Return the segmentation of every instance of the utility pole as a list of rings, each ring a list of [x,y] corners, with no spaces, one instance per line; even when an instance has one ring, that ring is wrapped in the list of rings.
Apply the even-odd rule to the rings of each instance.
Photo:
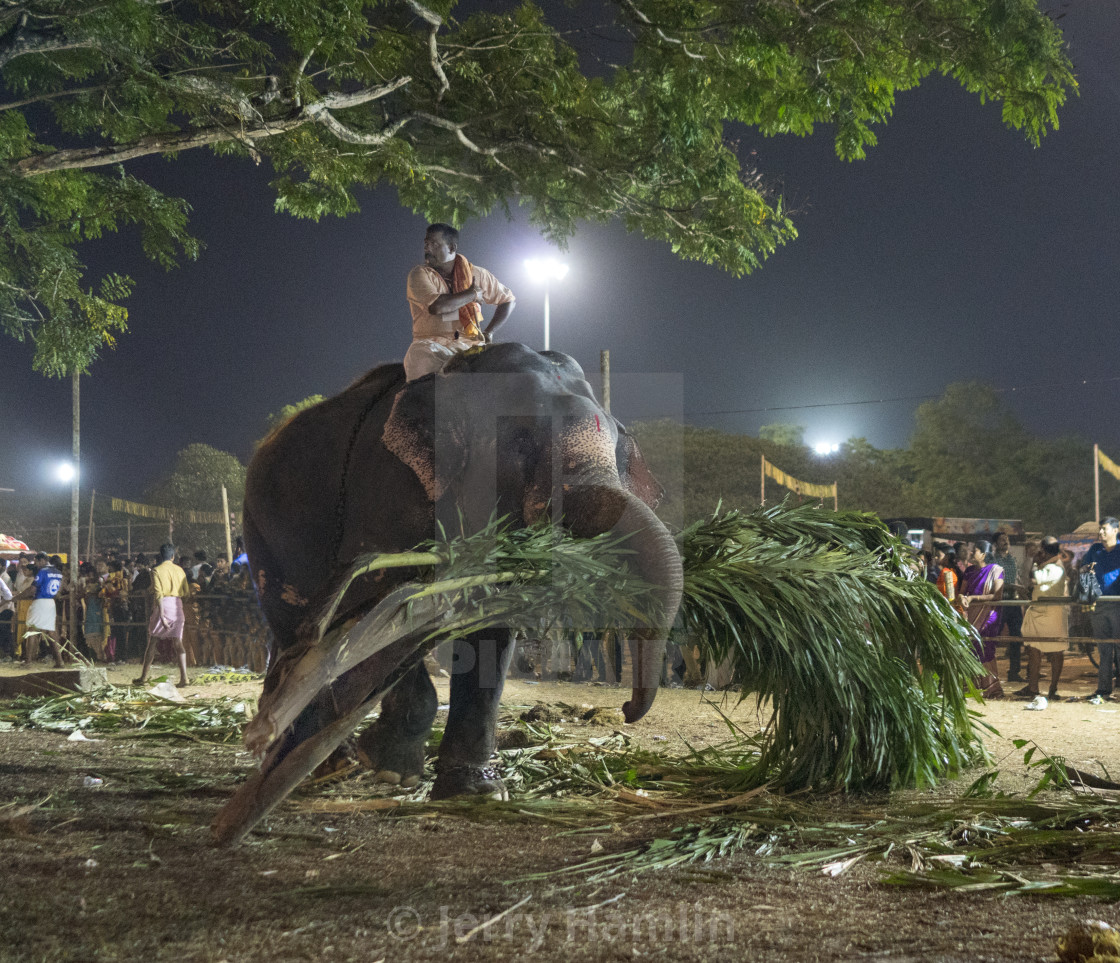
[[[79,502],[80,480],[80,373],[76,368],[72,373],[72,451],[73,473],[71,486],[70,536],[69,557],[70,579],[70,618],[69,622],[70,644],[76,651],[77,633],[79,552]]]
[[[610,354],[609,350],[603,349],[600,354],[601,364],[602,388],[602,404],[605,412],[610,415],[611,407],[610,396],[611,392],[610,387]]]

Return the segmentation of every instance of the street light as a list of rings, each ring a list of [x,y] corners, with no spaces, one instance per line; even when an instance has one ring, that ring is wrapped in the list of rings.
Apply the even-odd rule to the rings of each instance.
[[[77,475],[77,470],[75,466],[72,462],[61,462],[56,467],[55,471],[56,479],[63,484],[73,482]]]
[[[545,287],[544,298],[544,351],[550,350],[550,324],[549,301],[550,285],[553,280],[559,281],[565,277],[569,269],[568,265],[553,258],[534,258],[526,259],[525,266],[532,280],[543,279]]]
[[[826,456],[837,453],[839,450],[839,445],[835,443],[822,442],[815,445],[814,448],[815,453],[820,456]]]

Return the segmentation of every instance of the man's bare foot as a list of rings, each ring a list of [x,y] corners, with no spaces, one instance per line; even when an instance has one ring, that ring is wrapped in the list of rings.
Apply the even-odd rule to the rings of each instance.
[[[140,677],[132,680],[132,685],[146,685],[147,681],[146,677]]]
[[[190,683],[185,679],[180,681],[176,684],[176,688],[180,688],[180,689],[188,687]]]
[[[65,663],[61,661],[56,661],[53,667],[56,669],[63,668],[65,667]]]

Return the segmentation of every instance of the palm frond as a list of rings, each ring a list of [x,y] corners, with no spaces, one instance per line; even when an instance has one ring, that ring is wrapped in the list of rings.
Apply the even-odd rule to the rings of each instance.
[[[971,632],[929,582],[906,579],[899,544],[875,516],[858,513],[825,513],[811,506],[780,506],[747,514],[731,511],[692,525],[682,535],[685,581],[679,635],[682,641],[699,642],[715,660],[730,658],[744,691],[770,710],[770,721],[751,750],[758,762],[744,767],[736,783],[841,789],[930,785],[974,762],[982,752],[966,699],[970,679],[981,671],[970,650]]]

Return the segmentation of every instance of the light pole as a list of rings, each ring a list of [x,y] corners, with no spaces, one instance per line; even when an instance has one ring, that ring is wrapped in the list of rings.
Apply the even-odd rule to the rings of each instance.
[[[544,295],[544,351],[550,350],[550,305],[549,298],[551,280],[559,281],[565,277],[569,269],[569,265],[551,258],[536,258],[526,259],[525,266],[532,280],[543,280],[545,286]]]

